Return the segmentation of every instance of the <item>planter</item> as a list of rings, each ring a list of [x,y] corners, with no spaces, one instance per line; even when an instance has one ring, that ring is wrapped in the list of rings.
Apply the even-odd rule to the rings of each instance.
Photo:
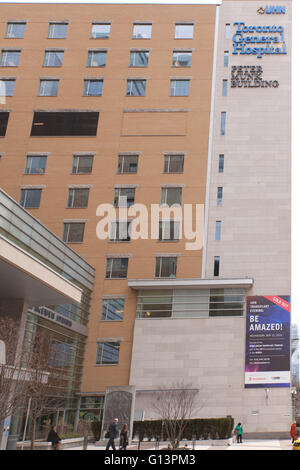
[[[84,438],[85,437],[78,437],[80,438],[64,439],[60,442],[61,446],[61,449],[65,449],[67,448],[79,446],[83,446]],[[35,441],[34,448],[34,450],[52,450],[52,445],[50,442],[42,441]],[[25,441],[23,444],[23,450],[30,450],[31,445],[31,441]],[[16,450],[21,450],[22,448],[22,441],[18,441],[16,446]]]

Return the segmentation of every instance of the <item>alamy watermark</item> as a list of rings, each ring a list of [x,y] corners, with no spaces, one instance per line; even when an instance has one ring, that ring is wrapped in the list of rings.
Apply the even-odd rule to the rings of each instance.
[[[125,196],[117,208],[111,204],[100,204],[96,210],[96,216],[101,217],[96,227],[96,234],[99,240],[125,241],[142,239],[145,240],[175,241],[185,239],[185,250],[200,250],[203,246],[204,222],[204,204],[191,204],[164,206],[157,204],[152,204],[149,208],[142,204],[134,204],[127,208],[127,200]]]

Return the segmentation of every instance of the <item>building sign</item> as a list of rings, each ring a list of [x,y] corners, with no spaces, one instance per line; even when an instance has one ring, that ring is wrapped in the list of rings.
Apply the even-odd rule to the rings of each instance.
[[[290,296],[254,296],[252,297],[247,297],[246,340],[245,371],[245,388],[290,387]]]
[[[286,6],[275,6],[271,5],[273,6],[266,6],[265,8],[261,7],[257,10],[258,13],[262,15],[265,14],[285,14],[286,12]]]
[[[284,37],[284,27],[275,25],[271,26],[261,26],[249,25],[249,26],[242,22],[235,22],[234,25],[238,28],[232,38],[233,42],[233,55],[254,55],[261,59],[264,55],[283,54],[287,54],[286,44]]]
[[[263,80],[263,70],[262,66],[248,65],[244,65],[242,66],[231,66],[231,88],[275,88],[279,87],[279,82],[276,80]]]
[[[72,320],[49,308],[41,306],[42,307],[32,307],[29,311],[40,317],[45,318],[59,325],[67,328],[77,333],[87,336],[88,334],[88,328],[76,321]]]

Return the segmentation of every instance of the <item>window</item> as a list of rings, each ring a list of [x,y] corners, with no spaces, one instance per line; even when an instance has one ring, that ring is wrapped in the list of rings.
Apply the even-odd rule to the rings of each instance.
[[[33,122],[31,132],[31,136],[93,136],[97,135],[97,129],[99,116],[99,112],[73,112],[69,111],[63,112],[54,112],[34,112]]]
[[[0,137],[4,137],[6,135],[7,123],[8,125],[9,112],[0,112]]]
[[[184,155],[180,154],[176,155],[175,154],[173,155],[165,155],[164,158],[164,173],[183,173],[184,165]]]
[[[172,65],[175,67],[187,67],[191,66],[192,54],[192,52],[188,51],[173,51],[172,61]]]
[[[53,80],[41,79],[40,81],[39,92],[39,96],[57,96],[59,81],[60,80]]]
[[[64,223],[63,232],[63,241],[67,243],[81,243],[83,240],[84,231],[85,227],[85,223],[77,222],[72,222],[70,223]]]
[[[123,320],[124,307],[125,299],[123,298],[113,298],[109,299],[104,299],[102,303],[101,320],[102,321],[119,321]]]
[[[66,38],[68,29],[68,23],[57,23],[51,22],[49,25],[48,39],[49,38],[55,38],[59,39]]]
[[[128,258],[109,258],[107,259],[106,270],[106,277],[107,279],[118,278],[126,278],[127,276],[128,264]]]
[[[225,135],[226,131],[226,112],[221,112],[221,127],[220,131],[221,135]]]
[[[106,23],[95,23],[92,25],[91,34],[91,38],[97,38],[95,39],[104,38],[109,38],[111,25]]]
[[[177,263],[177,257],[157,257],[156,260],[155,273],[155,277],[158,278],[163,278],[176,277]]]
[[[218,206],[222,205],[223,195],[223,187],[218,187],[217,190],[217,204]]]
[[[46,50],[45,52],[43,66],[46,67],[61,67],[63,62],[64,52],[65,51],[48,51]]]
[[[93,160],[93,155],[74,155],[73,158],[72,174],[88,174],[92,172]]]
[[[225,39],[230,39],[230,24],[226,24],[225,27]]]
[[[114,193],[114,207],[129,207],[133,205],[134,204],[135,194],[135,188],[129,188],[124,187],[126,188],[115,188]]]
[[[83,92],[83,96],[102,96],[103,83],[103,79],[85,79],[84,82]]]
[[[219,256],[215,256],[214,259],[214,276],[219,276],[220,268],[220,258]]]
[[[216,226],[215,239],[216,241],[220,241],[221,239],[221,221],[216,221]]]
[[[159,221],[159,241],[172,241],[179,240],[180,230],[180,221],[169,220],[167,221]]]
[[[104,67],[106,64],[107,51],[88,51],[87,67]]]
[[[132,67],[146,67],[148,66],[149,56],[149,51],[131,51],[130,54],[130,59],[129,66]]]
[[[173,298],[173,294],[172,290],[154,290],[140,290],[138,295],[137,306],[137,318],[153,318],[170,317],[172,316]]]
[[[17,67],[19,64],[21,51],[19,50],[2,50],[2,52],[0,62],[0,66],[5,67]]]
[[[22,23],[22,22],[13,23],[15,22],[8,22],[7,25],[6,34],[6,38],[24,38],[26,26],[26,22]]]
[[[69,191],[68,196],[67,207],[70,208],[86,208],[88,205],[89,192],[89,188],[70,188]]]
[[[40,201],[41,197],[42,189],[21,189],[20,204],[22,206],[25,208],[39,208],[40,206]]]
[[[161,189],[161,205],[164,205],[171,206],[175,204],[181,205],[182,189],[181,187],[165,187]]]
[[[222,83],[222,96],[227,96],[228,88],[228,80],[223,80]]]
[[[16,80],[14,79],[8,79],[2,78],[4,79],[0,79],[0,97],[10,97],[14,95],[15,84]]]
[[[43,174],[45,173],[47,157],[42,155],[40,156],[27,156],[26,162],[25,173],[26,174]]]
[[[146,84],[146,80],[132,79],[128,79],[127,81],[126,96],[145,96]]]
[[[229,51],[224,51],[224,67],[228,67],[229,63]]]
[[[125,241],[130,241],[130,221],[116,221],[111,223],[110,238],[111,241],[116,241],[120,242]]]
[[[138,161],[138,155],[119,155],[118,158],[118,164],[117,173],[122,174],[133,173],[137,173]]]
[[[191,39],[193,38],[194,30],[194,25],[192,24],[176,24],[175,27],[175,39]]]
[[[174,80],[174,79],[170,81],[170,96],[189,96],[189,90],[190,80]]]
[[[99,365],[114,365],[119,363],[120,342],[99,342],[97,345],[96,364]]]
[[[152,24],[134,24],[133,29],[132,39],[147,39],[151,38],[152,28]]]
[[[224,154],[220,154],[219,157],[219,165],[218,169],[219,173],[223,173],[224,171]]]
[[[229,288],[225,289],[210,289],[209,306],[209,317],[222,316],[242,316],[244,307],[244,293],[242,289],[234,288]]]

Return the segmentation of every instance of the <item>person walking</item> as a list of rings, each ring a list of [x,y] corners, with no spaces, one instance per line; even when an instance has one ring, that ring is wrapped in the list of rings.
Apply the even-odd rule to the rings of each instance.
[[[50,431],[48,435],[47,441],[52,443],[52,449],[55,450],[60,450],[60,443],[61,439],[57,433],[56,431],[56,427],[52,425]]]
[[[292,443],[297,440],[298,436],[296,421],[293,421],[293,422],[290,429],[290,435],[292,439]]]
[[[241,423],[238,423],[235,429],[235,431],[237,438],[237,443],[242,443],[242,436],[243,432],[242,425]]]
[[[113,422],[109,425],[108,435],[109,439],[107,443],[106,450],[109,450],[110,446],[111,446],[113,450],[116,450],[115,447],[114,439],[117,438],[118,434],[118,418],[115,418]]]
[[[128,425],[126,424],[125,423],[121,431],[120,436],[120,446],[119,450],[127,450],[126,448],[128,444]]]

